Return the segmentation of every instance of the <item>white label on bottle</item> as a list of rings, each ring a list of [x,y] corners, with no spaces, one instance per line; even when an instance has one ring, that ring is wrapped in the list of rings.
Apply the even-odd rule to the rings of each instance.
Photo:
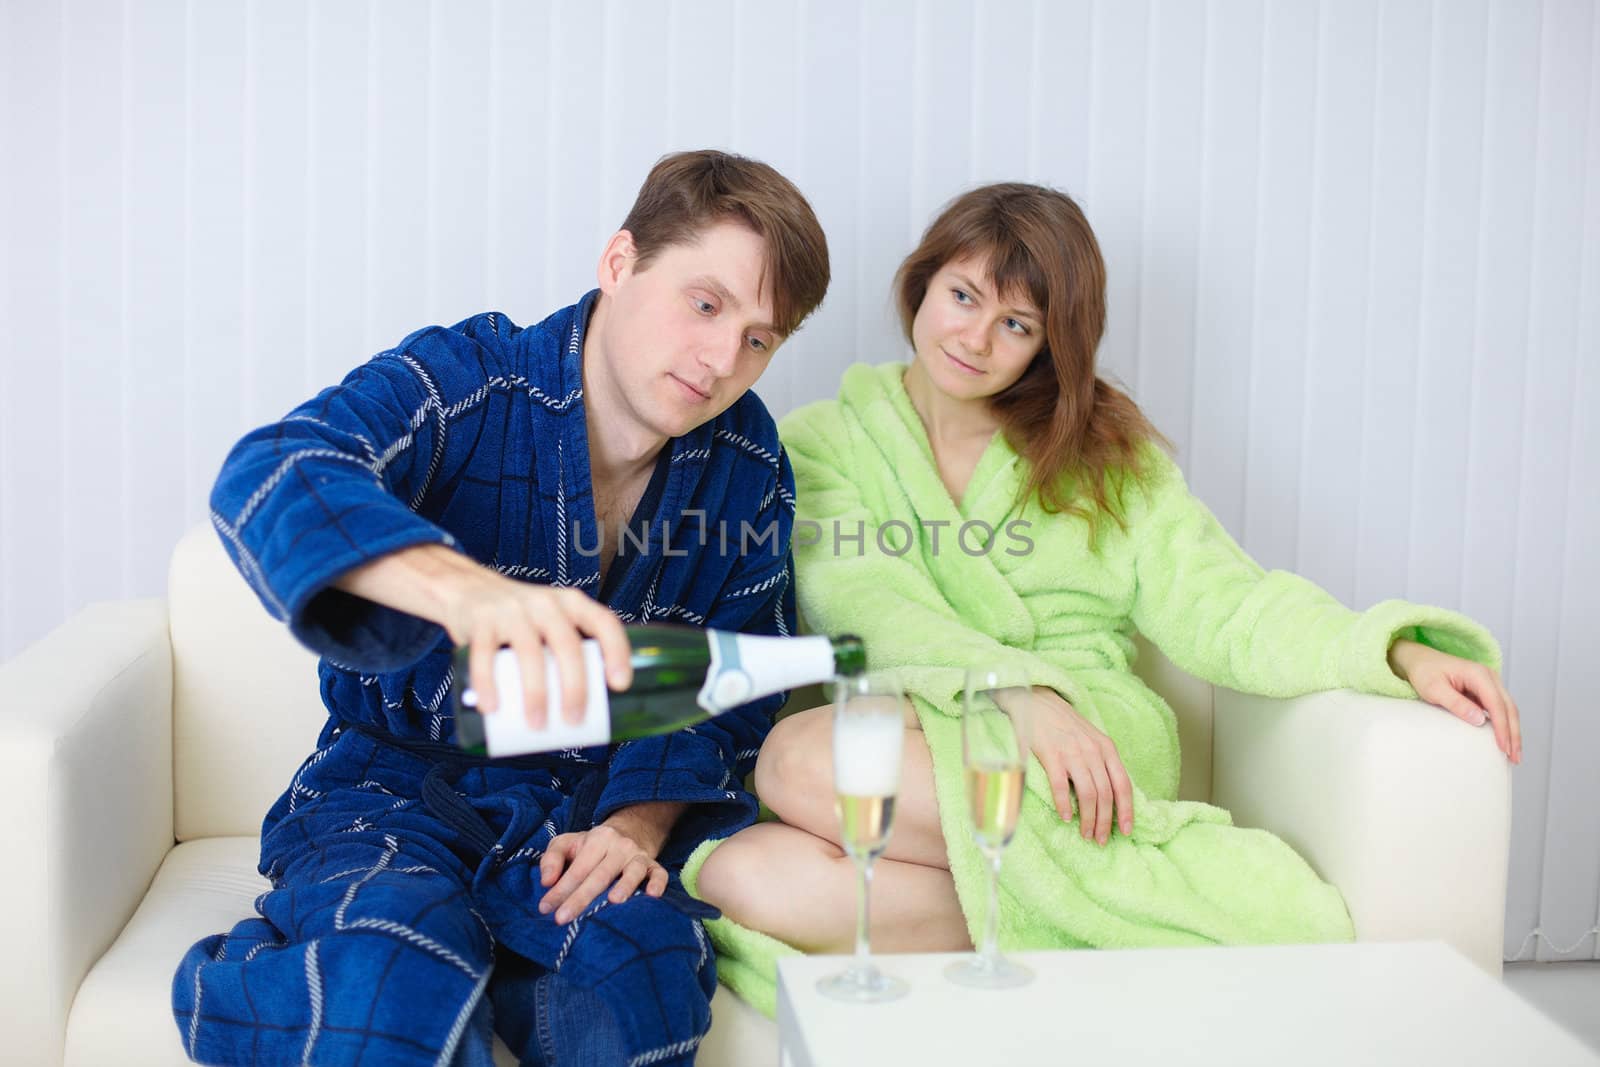
[[[509,756],[535,752],[562,750],[609,744],[610,738],[609,700],[602,657],[597,641],[585,639],[581,647],[586,677],[587,695],[582,722],[570,724],[561,713],[561,687],[556,659],[545,649],[547,725],[538,730],[528,724],[523,703],[520,672],[515,654],[509,649],[501,649],[494,658],[494,682],[499,701],[497,712],[483,716],[486,747],[489,756]]]
[[[854,796],[893,796],[898,792],[904,739],[904,724],[896,702],[891,702],[891,714],[851,715],[835,715],[833,741],[836,793]]]
[[[830,640],[824,636],[786,637],[763,635],[731,634],[723,632],[713,635],[710,645],[712,662],[697,702],[702,709],[714,715],[767,695],[832,678],[834,674],[834,655]],[[727,648],[726,638],[731,638],[732,649]]]

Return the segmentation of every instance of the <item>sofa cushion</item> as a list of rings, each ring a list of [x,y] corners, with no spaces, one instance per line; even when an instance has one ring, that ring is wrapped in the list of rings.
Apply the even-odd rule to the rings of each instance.
[[[268,886],[256,870],[258,843],[254,837],[206,838],[179,845],[168,854],[142,904],[115,943],[90,971],[80,988],[69,1015],[65,1067],[97,1067],[113,1063],[129,1067],[178,1067],[189,1062],[170,1010],[170,987],[176,965],[189,946],[204,936],[229,930],[236,922],[253,914],[253,899]],[[713,1002],[713,1024],[697,1062],[710,1066],[777,1064],[775,1025],[720,986]],[[496,1064],[515,1065],[517,1060],[496,1038]]]

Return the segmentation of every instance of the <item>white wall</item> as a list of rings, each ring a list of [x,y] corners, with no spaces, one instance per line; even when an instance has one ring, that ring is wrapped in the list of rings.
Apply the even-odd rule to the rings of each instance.
[[[1591,958],[1600,903],[1600,625],[1590,607],[1600,587],[1600,497],[1588,482],[1600,457],[1600,79],[1600,18],[1585,0],[1090,2],[635,2],[152,0],[0,0],[0,655],[12,654],[90,599],[160,594],[166,554],[180,530],[202,519],[209,482],[230,442],[420,325],[497,307],[524,322],[577,297],[651,160],[674,148],[721,145],[774,162],[810,195],[832,241],[835,283],[824,309],[782,353],[759,388],[776,412],[831,392],[846,363],[902,356],[888,310],[887,280],[939,204],[979,180],[1027,178],[1057,184],[1082,200],[1109,258],[1112,319],[1102,359],[1173,438],[1194,486],[1262,562],[1299,569],[1358,607],[1397,594],[1469,611],[1501,636],[1526,729],[1526,759],[1518,772],[1507,957]]]

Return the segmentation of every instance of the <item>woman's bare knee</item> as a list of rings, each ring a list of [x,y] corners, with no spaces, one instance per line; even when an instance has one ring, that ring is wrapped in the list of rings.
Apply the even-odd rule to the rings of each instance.
[[[764,803],[786,823],[818,833],[831,824],[833,817],[831,727],[831,707],[823,706],[794,714],[777,723],[767,737],[758,755],[754,776],[755,791]]]
[[[852,862],[838,846],[793,827],[771,822],[744,829],[712,852],[701,869],[696,887],[699,896],[741,925],[769,934],[806,951],[847,951],[853,943],[858,875]],[[880,860],[875,878],[877,885],[872,913],[874,943],[887,951],[952,951],[970,947],[963,916],[949,872],[915,864]]]
[[[741,924],[749,925],[751,894],[762,891],[758,879],[751,877],[753,871],[760,871],[764,850],[758,834],[754,839],[749,834],[752,827],[735,835],[712,850],[702,866],[695,883],[698,897]]]
[[[808,950],[815,945],[814,927],[835,910],[848,915],[850,909],[828,899],[830,884],[839,881],[835,867],[845,861],[841,850],[800,830],[778,823],[763,823],[743,830],[713,850],[700,870],[696,886],[698,896],[741,925],[774,935]]]
[[[830,705],[793,714],[780,722],[771,731],[758,756],[754,777],[757,796],[785,823],[838,845],[840,837],[833,787],[832,709]],[[888,858],[938,867],[949,868],[935,792],[931,756],[921,730],[907,732],[900,793],[896,808],[896,825],[888,847]]]

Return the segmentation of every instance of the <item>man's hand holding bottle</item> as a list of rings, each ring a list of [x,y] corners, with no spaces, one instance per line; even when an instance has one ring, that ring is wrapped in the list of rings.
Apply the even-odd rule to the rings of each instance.
[[[632,683],[631,649],[621,622],[612,611],[577,589],[541,585],[509,578],[443,545],[425,545],[401,550],[345,573],[336,584],[337,588],[441,625],[455,645],[469,649],[469,684],[477,697],[477,711],[492,715],[502,702],[494,684],[494,658],[501,648],[509,648],[516,657],[522,688],[522,704],[529,727],[542,730],[546,723],[549,696],[559,697],[563,718],[570,723],[581,722],[588,695],[581,650],[582,638],[593,637],[599,645],[609,689],[621,692]],[[560,694],[546,694],[545,649],[555,658],[562,686]]]

